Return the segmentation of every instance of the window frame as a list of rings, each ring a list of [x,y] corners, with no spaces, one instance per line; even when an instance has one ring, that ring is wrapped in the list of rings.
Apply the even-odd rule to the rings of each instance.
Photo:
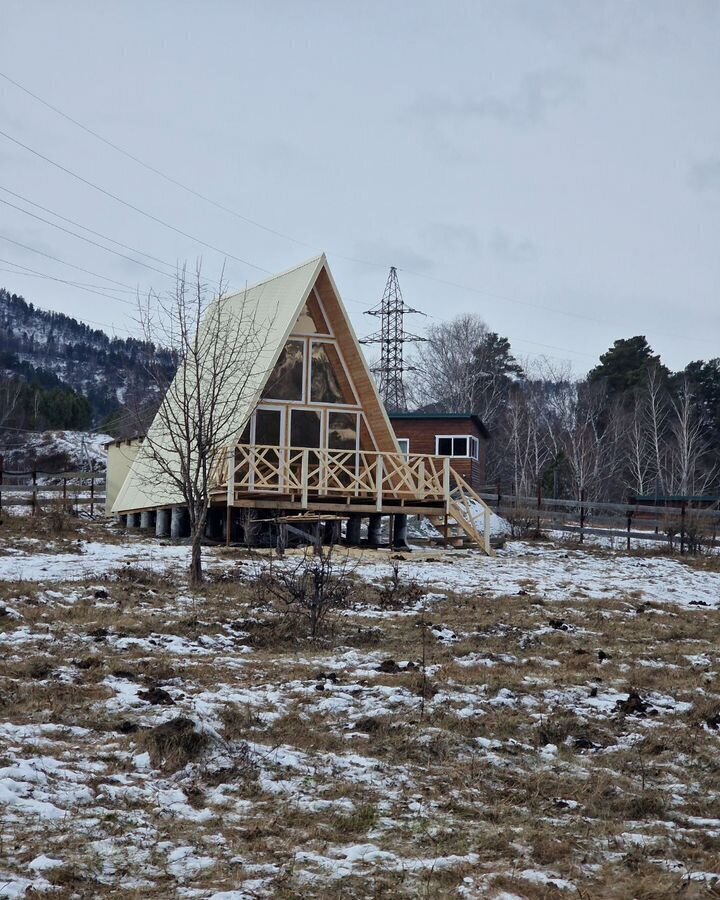
[[[450,458],[479,460],[479,441],[477,437],[469,434],[437,434],[435,437],[435,455]],[[466,442],[466,452],[463,454],[458,454],[454,452],[454,441],[463,438]],[[452,453],[448,454],[440,453],[439,446],[439,442],[444,439],[451,441]]]
[[[396,437],[397,442],[400,448],[401,455],[407,459],[410,454],[410,439],[405,437]],[[404,450],[403,445],[405,445]]]

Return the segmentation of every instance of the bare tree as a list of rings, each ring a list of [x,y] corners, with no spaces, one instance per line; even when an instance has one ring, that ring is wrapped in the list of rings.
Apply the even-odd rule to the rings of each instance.
[[[704,464],[707,451],[707,447],[703,437],[703,426],[696,416],[691,387],[687,378],[682,383],[675,398],[672,402],[671,439],[669,443],[669,464],[668,469],[669,485],[672,492],[684,496],[704,492],[712,482],[716,473]]]
[[[666,439],[668,412],[668,403],[667,390],[660,367],[656,365],[647,369],[646,398],[644,409],[645,426],[649,436],[649,442],[651,447],[654,472],[656,483],[661,491],[665,491],[665,474],[663,464],[663,445]]]
[[[420,345],[417,356],[413,361],[415,371],[408,392],[413,403],[419,406],[439,403],[445,412],[465,412],[471,409],[475,395],[475,387],[477,380],[474,352],[488,332],[487,326],[479,316],[467,314],[456,317],[452,321],[435,324],[428,329],[428,341]]]
[[[646,425],[646,404],[641,396],[637,400],[627,417],[625,432],[626,482],[627,488],[639,495],[646,494],[656,477],[657,470],[653,463],[653,450]]]
[[[571,387],[571,394],[566,401],[567,408],[564,426],[555,435],[556,445],[566,461],[574,498],[600,499],[606,491],[616,467],[617,453],[618,416],[616,411],[607,409],[605,397],[600,386],[582,382]]]
[[[0,431],[9,425],[15,415],[22,390],[22,384],[19,379],[3,377],[0,381]]]
[[[547,417],[543,415],[543,397],[542,382],[531,384],[524,384],[520,389],[510,392],[502,429],[505,433],[507,453],[511,460],[515,495],[532,495],[545,470],[553,458],[552,445],[549,437]]]
[[[214,292],[203,280],[200,263],[190,279],[184,268],[177,274],[174,290],[163,296],[152,293],[139,302],[141,327],[146,340],[174,351],[180,363],[172,381],[167,382],[167,370],[157,366],[149,370],[163,401],[145,438],[142,453],[151,460],[146,478],[160,478],[167,489],[179,498],[188,510],[191,540],[190,582],[197,585],[202,579],[201,544],[210,506],[211,472],[223,453],[237,439],[241,416],[255,394],[268,327],[257,320],[254,312],[248,312],[242,302],[229,302],[225,295],[225,285],[222,275]]]

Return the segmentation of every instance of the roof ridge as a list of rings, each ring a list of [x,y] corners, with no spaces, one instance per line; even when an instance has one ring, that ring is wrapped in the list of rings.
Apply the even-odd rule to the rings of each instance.
[[[227,299],[241,295],[270,283],[275,280],[285,277],[302,268],[318,262],[322,259],[326,259],[326,255],[323,251],[322,253],[290,268],[276,275],[274,275],[262,281],[256,282],[232,294],[227,295],[222,299]]]

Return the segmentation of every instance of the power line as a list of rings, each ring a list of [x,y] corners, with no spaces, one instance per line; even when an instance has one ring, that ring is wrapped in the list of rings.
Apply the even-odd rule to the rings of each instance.
[[[320,249],[308,243],[265,225],[242,214],[207,196],[155,167],[111,141],[31,91],[4,73],[0,72],[1,77],[43,105],[114,150],[149,171],[181,189],[250,225],[282,238],[313,250]]]
[[[250,218],[202,193],[154,166],[100,134],[21,84],[4,72],[0,72],[0,77],[44,106],[112,149],[161,178],[209,204],[255,227],[296,244],[316,250],[313,245]],[[583,314],[505,296],[409,269],[400,267],[399,270],[405,274],[476,294],[482,296],[524,306],[530,308],[617,328],[626,328],[625,323],[616,323]],[[696,337],[653,331],[646,332],[656,336],[689,341],[698,341]],[[376,267],[386,265],[381,263],[356,258],[337,253],[339,258],[361,264]]]
[[[49,225],[85,242],[115,255],[121,258],[170,278],[176,278],[172,273],[165,272],[156,267],[105,246],[93,240],[60,225],[8,201],[0,198],[1,203],[35,219]]]
[[[0,239],[8,242],[42,256],[93,276],[131,290],[137,292],[132,286],[100,274],[93,271],[69,262],[22,243],[4,235],[0,234]],[[121,298],[115,298],[122,302],[130,302],[121,300]]]
[[[143,216],[198,244],[245,265],[271,275],[269,270],[250,262],[184,231],[128,201],[87,179],[8,134],[0,129],[0,135],[56,168],[95,190]]]
[[[0,271],[15,275],[22,275],[28,277],[37,277],[54,281],[112,300],[118,300],[121,299],[101,292],[76,282],[68,281],[43,273],[31,270],[16,263],[0,258],[0,263],[18,267],[26,271],[18,272],[12,269],[0,268]],[[129,336],[134,336],[129,330],[116,325],[94,321],[83,316],[82,321],[101,326],[112,331],[119,330],[124,332]]]
[[[23,273],[14,272],[14,274],[31,274],[34,276],[56,281],[66,284],[73,287],[82,287],[107,291],[137,295],[137,291],[126,289],[75,281],[60,278],[20,264],[14,261],[0,259],[0,262],[10,265],[23,270]],[[108,293],[108,298],[113,299],[121,299]]]
[[[58,213],[26,197],[0,185],[1,190],[22,201],[79,228],[125,249],[143,256],[154,261],[171,268],[177,268],[165,261],[139,249],[123,243],[112,238]]]
[[[0,77],[44,106],[112,149],[161,178],[209,204],[255,227],[296,244],[316,250],[313,245],[250,218],[196,190],[111,141],[27,88],[5,73],[0,71]],[[627,323],[617,323],[583,314],[498,294],[410,269],[399,268],[405,274],[473,293],[485,297],[519,305],[545,312],[618,328],[625,328]],[[244,264],[264,272],[268,270],[226,252],[179,229],[124,200],[47,157],[0,130],[1,135],[75,178],[139,213],[197,243]],[[694,342],[698,341],[698,337],[654,331],[645,331],[649,335]],[[364,265],[377,267],[385,264],[336,253],[339,258]],[[360,301],[349,300],[348,302],[360,304]]]

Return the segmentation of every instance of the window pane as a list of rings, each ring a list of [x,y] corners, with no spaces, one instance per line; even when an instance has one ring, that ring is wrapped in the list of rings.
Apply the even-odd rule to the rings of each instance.
[[[403,438],[398,438],[398,443],[401,452],[403,456],[408,457],[409,455],[409,443],[410,445],[409,439]]]
[[[452,448],[452,438],[442,438],[442,437],[437,440],[437,448],[438,455],[448,456],[452,456],[453,449]]]
[[[255,443],[258,445],[280,446],[281,418],[281,412],[278,410],[270,410],[258,409],[256,412],[256,420]]]
[[[331,364],[325,344],[314,344],[312,351],[311,392],[311,402],[317,402],[332,403],[343,402],[343,396],[340,384]]]
[[[479,459],[479,443],[476,437],[471,437],[470,440],[471,455],[473,459]]]
[[[303,401],[303,365],[304,345],[303,341],[288,340],[270,376],[263,395],[270,399],[293,401]]]
[[[293,409],[291,413],[291,446],[302,448],[319,448],[320,444],[321,424],[320,413],[314,411]]]
[[[453,456],[467,456],[467,437],[454,437],[453,440]]]
[[[329,412],[329,419],[328,446],[331,449],[344,450],[348,449],[352,450],[356,450],[357,426],[357,415],[352,413]]]
[[[325,403],[347,403],[352,404],[356,402],[352,389],[346,376],[336,349],[331,343],[314,343],[312,349],[311,394],[311,401]]]

